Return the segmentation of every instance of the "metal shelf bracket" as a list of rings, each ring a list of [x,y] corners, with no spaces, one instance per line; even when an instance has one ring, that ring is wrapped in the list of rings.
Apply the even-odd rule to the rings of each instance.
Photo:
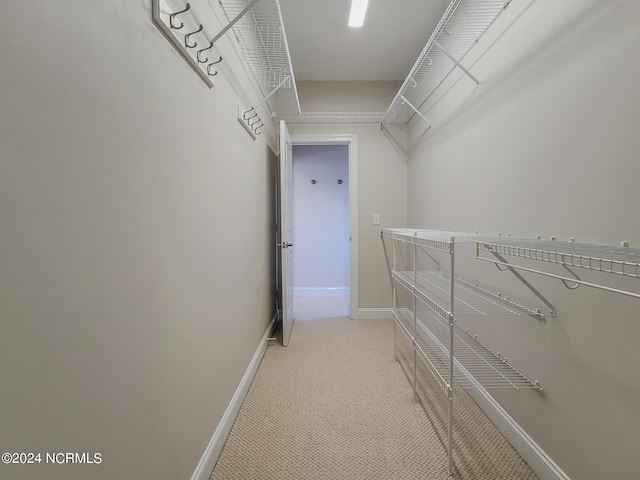
[[[432,127],[432,123],[408,100],[406,98],[404,95],[399,96],[403,101],[405,103],[417,114],[424,120],[426,121],[430,128]]]
[[[493,262],[500,271],[508,270],[549,308],[549,314],[552,318],[556,316],[556,307],[550,302],[529,282],[515,269],[516,267],[510,265],[503,256],[496,252],[490,251],[491,254],[497,258],[501,262]],[[491,260],[477,256],[478,259],[489,261],[491,262]]]
[[[228,25],[223,28],[212,40],[214,43],[219,39],[230,29],[248,12],[252,9],[255,4],[261,0],[252,0],[235,18],[230,21]]]
[[[480,87],[480,81],[454,57],[438,42],[436,40],[435,45],[444,54],[459,68],[468,76],[475,82],[478,88]]]

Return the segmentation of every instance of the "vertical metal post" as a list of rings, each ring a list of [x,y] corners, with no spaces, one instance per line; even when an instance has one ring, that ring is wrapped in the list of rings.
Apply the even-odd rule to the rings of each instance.
[[[415,232],[413,242],[413,277],[412,300],[413,322],[412,348],[413,352],[413,399],[415,403],[417,400],[416,375],[416,368],[417,354],[416,350],[417,346],[416,340],[417,328],[417,322],[416,299],[415,291],[417,283],[417,247],[415,241],[415,237],[417,236],[417,232]]]
[[[393,298],[392,315],[394,316],[393,321],[394,328],[393,345],[394,360],[398,362],[396,346],[397,336],[397,321],[396,319],[398,315],[397,308],[397,300],[396,281],[393,275],[397,270],[396,257],[396,242],[395,235],[392,236],[393,250],[393,258],[392,281],[392,292]]]
[[[449,375],[448,398],[449,407],[448,416],[448,471],[449,475],[453,475],[453,463],[452,459],[453,447],[453,386],[454,376],[453,372],[454,364],[454,277],[454,269],[455,261],[454,246],[455,238],[452,236],[450,240],[450,291],[449,336]]]

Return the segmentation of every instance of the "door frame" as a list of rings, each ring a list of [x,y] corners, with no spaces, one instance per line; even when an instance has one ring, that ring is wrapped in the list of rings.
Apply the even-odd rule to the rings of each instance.
[[[349,315],[351,319],[358,319],[359,313],[358,274],[358,164],[358,134],[300,134],[290,133],[292,145],[348,145],[349,193],[349,213],[350,247],[349,251],[350,261],[350,282],[349,286],[350,300],[350,311]]]

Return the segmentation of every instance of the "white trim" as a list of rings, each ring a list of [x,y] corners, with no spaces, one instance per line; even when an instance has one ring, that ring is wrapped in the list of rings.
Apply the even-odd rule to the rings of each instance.
[[[375,320],[393,320],[393,308],[359,308],[358,319]]]
[[[292,144],[296,145],[347,144],[349,147],[349,200],[350,234],[351,238],[350,251],[350,316],[353,320],[359,318],[358,277],[358,181],[358,134],[291,134]]]
[[[313,296],[327,296],[339,294],[343,294],[349,290],[349,286],[343,287],[294,287],[294,296],[302,296],[306,295]]]
[[[238,413],[267,348],[269,340],[276,321],[276,316],[274,316],[269,325],[246,371],[228,406],[200,460],[190,480],[207,480],[209,479],[226,441]]]
[[[523,459],[531,468],[540,480],[570,480],[570,478],[522,428],[497,402],[484,388],[473,388],[466,391]]]

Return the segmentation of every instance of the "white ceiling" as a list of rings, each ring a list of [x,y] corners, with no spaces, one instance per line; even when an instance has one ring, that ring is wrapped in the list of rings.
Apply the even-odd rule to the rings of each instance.
[[[379,81],[404,80],[447,7],[449,0],[370,0],[364,26],[360,28],[349,28],[347,24],[351,0],[280,0],[282,13],[292,59],[294,74],[297,81],[351,81],[358,80]]]

